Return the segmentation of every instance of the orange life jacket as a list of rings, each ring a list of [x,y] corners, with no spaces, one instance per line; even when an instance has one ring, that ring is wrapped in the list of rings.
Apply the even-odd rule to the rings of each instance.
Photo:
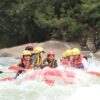
[[[76,59],[72,58],[70,62],[71,66],[73,67],[80,68],[84,68],[83,63],[82,65],[82,61],[83,57],[81,56],[80,56]]]
[[[31,61],[30,60],[26,60],[22,58],[21,59],[21,64],[19,64],[19,66],[24,68],[27,69],[31,69],[32,67]]]

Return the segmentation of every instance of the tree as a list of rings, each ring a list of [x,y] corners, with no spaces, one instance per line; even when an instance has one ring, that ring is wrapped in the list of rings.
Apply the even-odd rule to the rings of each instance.
[[[6,0],[1,0],[0,3],[0,9],[1,14],[0,19],[0,34],[2,34],[0,37],[1,38],[0,41],[4,43],[4,45],[9,46],[11,46],[29,42],[39,42],[44,41],[50,39],[57,39],[65,41],[78,41],[76,42],[82,41],[81,44],[81,45],[85,46],[87,45],[91,50],[96,51],[96,48],[99,43],[98,41],[100,38],[100,33],[99,35],[100,29],[100,1],[98,0],[52,0],[10,0],[10,2],[9,2]],[[89,41],[93,44],[92,49],[89,46],[92,44],[89,44]]]

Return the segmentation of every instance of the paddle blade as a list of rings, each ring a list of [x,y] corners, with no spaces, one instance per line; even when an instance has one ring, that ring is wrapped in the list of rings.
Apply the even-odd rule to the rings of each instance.
[[[17,66],[11,66],[7,69],[12,70],[18,71],[21,70],[26,70],[24,68]]]
[[[93,75],[100,76],[100,72],[97,72],[91,71],[86,73]]]
[[[7,78],[0,79],[0,81],[11,81],[15,79],[12,77],[5,77]]]
[[[4,71],[0,71],[0,74],[4,73],[2,72]]]

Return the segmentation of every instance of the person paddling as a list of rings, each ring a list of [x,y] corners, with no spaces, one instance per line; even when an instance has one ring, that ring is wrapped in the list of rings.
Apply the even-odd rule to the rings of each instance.
[[[83,69],[87,66],[85,66],[87,62],[85,58],[83,58],[82,54],[81,54],[79,49],[78,48],[74,48],[72,51],[72,54],[73,56],[70,62],[71,66],[75,68],[79,68]]]
[[[32,45],[30,44],[26,46],[25,49],[26,50],[30,51],[32,55],[34,54],[34,50]]]
[[[30,57],[31,59],[31,52],[28,50],[24,50],[22,54],[22,57],[18,63],[17,66],[27,69],[31,69],[32,67],[32,63]],[[19,74],[20,74],[24,71],[21,70],[20,72],[19,70],[15,77],[16,80],[17,76],[19,76]]]
[[[34,60],[34,69],[40,69],[42,66],[42,53],[45,53],[44,49],[41,47],[36,47],[34,50],[35,57]]]
[[[72,54],[72,50],[65,50],[67,51],[63,52],[62,57],[60,61],[62,67],[67,68],[65,67],[70,67],[70,61]]]
[[[26,46],[25,49],[26,50],[27,50],[31,52],[31,58],[30,59],[32,64],[32,68],[34,68],[34,61],[35,57],[34,50],[33,46],[30,44]]]
[[[55,68],[59,65],[57,65],[57,60],[55,58],[55,53],[53,51],[49,51],[47,54],[47,56],[43,61],[43,65],[41,66],[46,67],[47,66],[51,68]]]

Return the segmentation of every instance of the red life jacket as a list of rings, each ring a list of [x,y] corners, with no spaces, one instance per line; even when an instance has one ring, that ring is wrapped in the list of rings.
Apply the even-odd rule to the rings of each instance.
[[[71,66],[77,68],[84,68],[83,63],[82,65],[82,61],[83,57],[81,55],[80,57],[76,59],[72,58],[70,62]]]
[[[31,61],[30,60],[26,60],[22,58],[21,60],[22,64],[21,62],[21,67],[25,68],[26,69],[31,69],[32,67]]]
[[[63,58],[60,60],[62,66],[63,65],[68,65],[69,63],[67,59],[63,59]]]

